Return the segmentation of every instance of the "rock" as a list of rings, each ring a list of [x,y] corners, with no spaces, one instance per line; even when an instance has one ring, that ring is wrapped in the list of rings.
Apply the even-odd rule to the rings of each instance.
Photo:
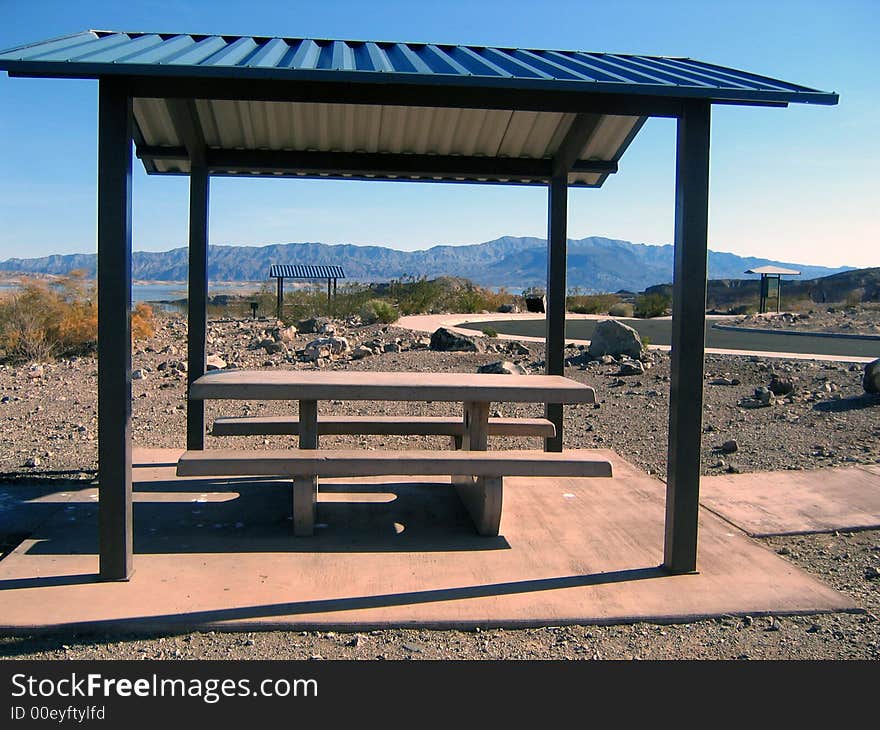
[[[500,305],[497,311],[500,313],[519,313],[519,307],[514,303],[506,303]]]
[[[138,380],[146,378],[146,374],[144,370],[140,369],[137,369],[131,372],[131,380]]]
[[[512,341],[507,344],[507,351],[512,354],[527,357],[531,357],[531,352],[528,347],[517,341]]]
[[[626,355],[637,360],[642,354],[643,346],[640,336],[635,329],[616,320],[601,320],[595,328],[589,349],[589,354],[595,358],[608,354],[617,356]]]
[[[478,367],[477,372],[480,373],[501,374],[520,375],[524,375],[528,373],[523,367],[515,363],[508,361],[498,361]]]
[[[741,472],[740,466],[732,462],[728,462],[726,469],[727,473],[733,473],[737,474]]]
[[[296,327],[292,325],[284,328],[279,329],[278,334],[278,340],[285,343],[289,343],[294,341],[298,331]]]
[[[485,344],[477,338],[459,334],[452,331],[444,327],[440,327],[431,336],[430,349],[438,351],[451,351],[484,352],[486,348]]]
[[[37,467],[41,465],[41,460],[37,457],[31,457],[25,462],[24,466],[30,468]]]
[[[754,394],[754,399],[758,401],[762,405],[769,405],[771,400],[772,395],[770,390],[765,387],[760,387],[755,389]]]
[[[723,443],[720,448],[725,453],[735,453],[738,449],[738,444],[736,440],[732,439]]]
[[[383,348],[383,351],[387,353],[397,353],[401,351],[401,346],[397,343],[386,343]]]
[[[33,364],[28,370],[27,374],[29,378],[41,378],[44,374],[44,369],[43,365],[37,364]]]
[[[224,369],[228,364],[218,355],[214,354],[206,357],[206,370],[210,371],[215,370]]]
[[[325,332],[325,328],[329,325],[331,325],[331,320],[327,317],[314,317],[298,322],[296,326],[299,332],[306,333],[320,333]]]
[[[621,363],[618,375],[624,376],[635,375],[643,375],[645,371],[644,365],[639,361],[627,360]]]
[[[795,388],[793,379],[774,376],[769,384],[768,389],[772,394],[779,396],[787,395],[793,393]]]
[[[739,379],[722,377],[723,378],[717,378],[709,382],[710,386],[711,385],[734,386],[739,385],[741,381]]]
[[[266,339],[261,341],[260,345],[267,354],[281,354],[287,351],[286,345],[283,342]]]
[[[333,358],[348,353],[350,348],[346,339],[341,337],[327,337],[325,338],[319,338],[308,343],[305,347],[303,355],[306,360],[313,361],[323,358]]]
[[[359,360],[364,358],[375,354],[371,348],[364,345],[359,345],[352,351],[351,355],[352,359]]]
[[[866,363],[863,379],[863,387],[866,393],[880,394],[880,358],[879,358],[867,364]]]
[[[614,356],[609,354],[605,354],[607,355],[602,355],[599,359],[599,363],[607,365],[614,364],[617,362]]]

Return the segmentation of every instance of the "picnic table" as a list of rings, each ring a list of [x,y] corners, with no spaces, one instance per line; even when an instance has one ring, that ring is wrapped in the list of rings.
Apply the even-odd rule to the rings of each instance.
[[[216,370],[195,379],[188,394],[191,399],[281,400],[298,402],[299,450],[247,452],[227,451],[187,452],[177,467],[180,475],[267,474],[294,476],[294,526],[296,534],[312,534],[319,476],[353,476],[371,474],[449,474],[482,534],[497,533],[501,500],[501,482],[505,475],[560,475],[574,470],[574,475],[610,476],[610,464],[567,460],[562,455],[533,451],[508,451],[485,454],[488,442],[491,403],[522,402],[566,404],[595,402],[595,393],[592,387],[561,376],[409,372],[315,371],[289,370]],[[464,429],[460,452],[414,451],[392,452],[318,451],[318,402],[324,400],[461,402]]]

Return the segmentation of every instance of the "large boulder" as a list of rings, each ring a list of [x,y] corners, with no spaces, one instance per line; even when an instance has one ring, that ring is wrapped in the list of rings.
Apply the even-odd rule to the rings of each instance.
[[[485,344],[477,338],[459,334],[452,331],[444,327],[440,327],[431,336],[430,349],[440,351],[452,351],[485,352]]]
[[[589,348],[590,357],[598,358],[604,355],[611,355],[617,357],[625,355],[636,360],[642,355],[643,345],[637,330],[616,320],[603,320],[598,323],[594,331]]]
[[[866,393],[880,394],[880,357],[866,365],[863,380],[863,387]]]

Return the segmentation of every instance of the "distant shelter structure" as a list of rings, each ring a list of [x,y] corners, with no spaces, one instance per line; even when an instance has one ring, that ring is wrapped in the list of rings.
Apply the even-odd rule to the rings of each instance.
[[[331,301],[331,293],[335,299],[337,287],[337,280],[345,277],[342,267],[333,265],[287,265],[275,264],[270,267],[269,277],[277,279],[277,303],[276,310],[279,320],[283,312],[284,279],[327,280],[327,302]]]
[[[745,271],[746,274],[757,274],[761,275],[760,286],[759,313],[765,313],[767,310],[767,303],[769,298],[771,286],[771,281],[775,281],[776,305],[776,313],[780,312],[781,306],[781,276],[799,276],[801,272],[795,270],[772,266],[763,266]]]

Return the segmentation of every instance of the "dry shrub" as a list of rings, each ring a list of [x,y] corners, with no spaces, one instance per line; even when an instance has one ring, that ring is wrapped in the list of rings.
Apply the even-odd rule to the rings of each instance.
[[[24,279],[18,290],[0,302],[0,346],[9,360],[44,361],[53,357],[83,354],[93,351],[97,342],[97,301],[94,282],[86,279],[84,272],[75,271],[53,283],[32,279]],[[133,340],[151,336],[154,330],[153,312],[147,304],[138,304],[132,315]]]
[[[131,322],[131,330],[133,342],[142,339],[146,339],[153,336],[155,332],[155,327],[154,314],[152,308],[144,302],[139,302],[135,307],[132,313]]]

